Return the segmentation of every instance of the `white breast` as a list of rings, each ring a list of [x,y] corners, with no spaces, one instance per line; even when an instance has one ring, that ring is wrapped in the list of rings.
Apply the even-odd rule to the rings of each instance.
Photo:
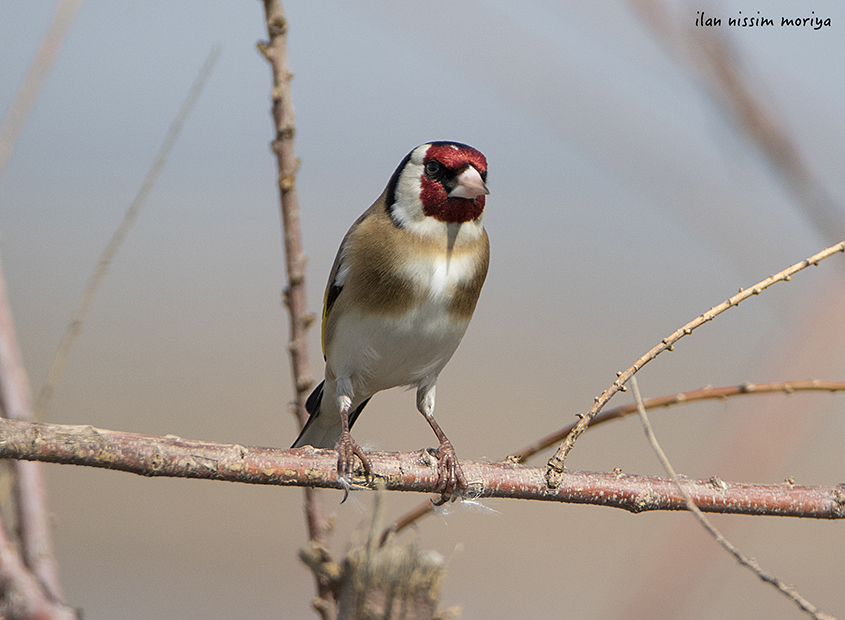
[[[474,255],[465,253],[460,255],[447,258],[443,256],[435,256],[423,258],[408,263],[404,270],[404,276],[421,288],[428,291],[429,299],[443,299],[451,295],[457,286],[468,283],[473,279],[477,266]]]
[[[468,326],[468,320],[455,321],[449,314],[451,294],[459,284],[469,281],[473,277],[475,266],[471,256],[464,255],[447,261],[444,257],[429,257],[408,263],[404,275],[428,293],[423,303],[400,317],[387,317],[351,311],[339,318],[332,344],[327,354],[328,363],[334,376],[350,378],[357,399],[370,396],[378,391],[399,386],[415,386],[435,379],[456,350]]]

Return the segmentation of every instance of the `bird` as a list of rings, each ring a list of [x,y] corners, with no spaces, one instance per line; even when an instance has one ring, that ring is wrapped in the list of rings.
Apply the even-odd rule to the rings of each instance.
[[[372,473],[368,456],[351,437],[350,430],[374,393],[396,387],[416,388],[416,407],[429,423],[440,444],[432,454],[438,461],[437,506],[457,498],[468,486],[452,444],[433,417],[437,378],[461,342],[476,306],[489,266],[489,238],[482,224],[487,191],[487,160],[479,150],[459,142],[435,141],[416,146],[399,164],[381,195],[354,223],[343,238],[332,267],[325,291],[322,318],[322,345],[325,364],[324,379],[307,398],[305,407],[310,416],[292,447],[337,448],[337,470],[340,483],[348,482],[358,456],[368,478]]]

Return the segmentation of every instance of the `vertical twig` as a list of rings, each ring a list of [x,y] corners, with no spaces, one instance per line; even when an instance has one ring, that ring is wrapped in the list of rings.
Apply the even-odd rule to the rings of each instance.
[[[755,145],[781,175],[788,188],[798,200],[799,205],[820,236],[831,243],[845,235],[845,209],[829,192],[803,156],[786,123],[766,100],[752,86],[727,38],[716,36],[715,31],[721,29],[699,28],[682,24],[674,18],[670,5],[662,0],[630,0],[631,4],[668,50],[681,60],[688,56],[700,82],[708,89],[714,99],[741,132]]]
[[[0,524],[0,568],[0,590],[6,600],[16,600],[30,612],[43,617],[62,617],[64,608],[57,602],[61,599],[61,591],[50,531],[42,466],[34,462],[14,462],[13,490],[21,558],[7,539]],[[29,69],[0,123],[0,176],[1,180],[21,132],[83,0],[60,0]],[[0,264],[0,406],[5,417],[32,420],[31,390],[17,342],[2,269]],[[18,611],[3,609],[4,616]]]
[[[307,419],[304,403],[313,382],[307,356],[307,331],[314,318],[307,311],[305,280],[306,257],[303,251],[295,180],[299,162],[294,152],[294,114],[290,88],[291,75],[287,58],[286,37],[288,25],[280,0],[264,0],[268,42],[259,42],[258,48],[272,68],[273,88],[271,92],[272,112],[276,135],[271,145],[277,159],[278,177],[287,277],[284,299],[290,318],[289,350],[292,376],[295,392],[295,413],[301,428]],[[317,489],[307,488],[305,492],[305,510],[310,543],[326,552],[330,541],[330,527],[324,511],[321,495]],[[318,596],[313,606],[327,620],[336,617],[336,603],[329,584],[325,578],[316,575]]]
[[[15,475],[13,486],[17,525],[21,551],[25,565],[35,576],[52,600],[59,601],[62,597],[52,543],[42,467],[40,463],[15,461],[13,465]],[[0,402],[4,418],[33,421],[30,386],[17,341],[2,268],[0,262]]]
[[[287,21],[280,1],[264,0],[269,42],[259,42],[259,50],[271,65],[273,76],[273,88],[271,92],[272,112],[276,134],[271,146],[277,160],[284,247],[288,282],[284,292],[284,300],[291,316],[289,350],[291,358],[291,369],[296,393],[297,415],[302,426],[307,418],[304,406],[305,396],[313,384],[307,357],[307,329],[313,319],[307,311],[305,280],[305,268],[307,260],[302,247],[296,184],[299,161],[294,152],[294,138],[295,132],[294,113],[290,89],[291,74],[288,63],[286,45]]]

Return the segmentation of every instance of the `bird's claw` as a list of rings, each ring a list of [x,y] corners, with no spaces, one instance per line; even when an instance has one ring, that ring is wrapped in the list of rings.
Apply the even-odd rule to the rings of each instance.
[[[468,483],[457,458],[455,451],[448,439],[433,453],[438,462],[438,482],[435,490],[441,493],[440,499],[432,500],[433,506],[440,506],[449,501],[455,501],[468,487]]]
[[[355,457],[357,456],[361,463],[364,470],[364,474],[367,481],[371,476],[371,466],[368,458],[365,453],[352,438],[350,434],[347,432],[342,434],[338,441],[337,450],[338,454],[337,469],[338,480],[345,491],[342,503],[347,499],[355,466]]]

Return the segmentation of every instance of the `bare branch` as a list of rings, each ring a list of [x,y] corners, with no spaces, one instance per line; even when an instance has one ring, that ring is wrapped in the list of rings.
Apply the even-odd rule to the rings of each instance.
[[[286,36],[288,25],[282,5],[278,0],[264,0],[269,41],[258,43],[258,48],[270,65],[273,73],[273,88],[271,92],[272,112],[276,135],[271,145],[277,159],[278,176],[287,276],[288,283],[284,293],[284,300],[290,315],[290,332],[289,349],[294,386],[296,393],[296,414],[302,427],[307,419],[307,413],[304,408],[305,398],[313,383],[307,356],[307,330],[314,317],[308,314],[305,282],[305,269],[307,258],[303,250],[300,226],[296,182],[299,160],[295,155],[293,141],[295,133],[294,114],[290,86],[291,74],[287,59]]]
[[[152,477],[177,477],[284,486],[305,486],[341,489],[336,470],[335,450],[306,448],[286,450],[187,440],[172,436],[160,437],[100,429],[85,425],[65,425],[7,420],[0,420],[0,457],[106,468]],[[602,505],[620,508],[636,513],[654,510],[682,510],[686,508],[683,498],[670,479],[621,473],[566,472],[558,489],[548,489],[542,468],[531,468],[513,463],[462,462],[474,498],[508,498]],[[845,518],[845,487],[800,486],[791,483],[773,484],[726,483],[714,477],[708,480],[684,479],[684,486],[703,511],[724,513],[838,519]],[[425,451],[407,453],[369,452],[375,475],[387,490],[437,494],[437,462]],[[360,475],[355,478],[356,488],[372,488],[375,483]]]
[[[845,391],[845,382],[808,380],[804,381],[780,382],[753,384],[749,383],[733,386],[714,388],[707,388],[648,399],[643,403],[646,409],[650,409],[715,399],[723,399],[737,396],[776,393],[790,394],[802,391],[825,391],[834,392]],[[577,423],[572,423],[514,452],[503,461],[519,463],[523,463],[540,452],[562,441],[575,427]],[[381,540],[385,540],[389,532],[397,533],[407,528],[421,518],[434,512],[431,502],[421,502],[420,504],[401,516],[388,527]],[[637,403],[631,403],[596,414],[589,428],[637,413]]]
[[[284,302],[288,310],[290,322],[289,351],[295,399],[293,404],[294,414],[302,429],[308,417],[304,404],[313,383],[307,353],[307,332],[314,319],[307,309],[305,278],[306,256],[303,250],[296,185],[296,175],[300,164],[294,150],[295,123],[290,84],[292,76],[288,63],[286,34],[288,23],[280,0],[264,0],[268,42],[258,42],[258,49],[271,67],[273,82],[271,97],[275,137],[271,144],[276,159],[287,278],[287,285],[284,291]],[[318,490],[306,487],[304,502],[309,537],[312,548],[318,549],[327,556],[330,542],[331,528]],[[311,604],[324,620],[331,620],[337,616],[337,603],[329,580],[314,572],[318,595]]]
[[[706,388],[647,399],[643,404],[647,410],[676,405],[718,399],[724,399],[741,396],[777,393],[789,394],[808,391],[835,392],[845,391],[845,382],[832,381],[811,380],[761,383],[745,383],[739,385],[715,388]],[[577,423],[572,423],[512,453],[514,459],[522,463],[542,451],[563,440],[575,427]],[[591,423],[591,427],[616,419],[622,418],[637,413],[637,403],[630,403],[597,414]]]
[[[763,570],[757,562],[744,554],[721,534],[704,515],[697,505],[686,488],[681,483],[679,477],[660,446],[649,420],[640,394],[636,377],[631,377],[631,384],[636,403],[637,410],[644,427],[645,433],[652,447],[661,463],[682,496],[687,509],[713,538],[741,564],[753,572],[763,581],[770,584],[792,601],[803,611],[817,620],[834,620],[831,616],[824,613],[814,605],[802,597],[794,586],[789,586],[776,576]]]
[[[549,487],[556,488],[563,476],[565,459],[579,437],[586,429],[592,420],[615,394],[626,389],[624,384],[645,365],[666,350],[672,351],[675,343],[685,336],[689,335],[697,328],[750,297],[759,293],[778,282],[790,280],[791,276],[812,265],[816,266],[823,260],[837,253],[845,252],[845,240],[781,271],[759,282],[748,289],[740,289],[738,293],[722,303],[717,305],[676,331],[641,357],[627,370],[617,373],[618,378],[602,395],[595,398],[595,404],[576,425],[559,447],[556,453],[548,462],[546,476]]]

